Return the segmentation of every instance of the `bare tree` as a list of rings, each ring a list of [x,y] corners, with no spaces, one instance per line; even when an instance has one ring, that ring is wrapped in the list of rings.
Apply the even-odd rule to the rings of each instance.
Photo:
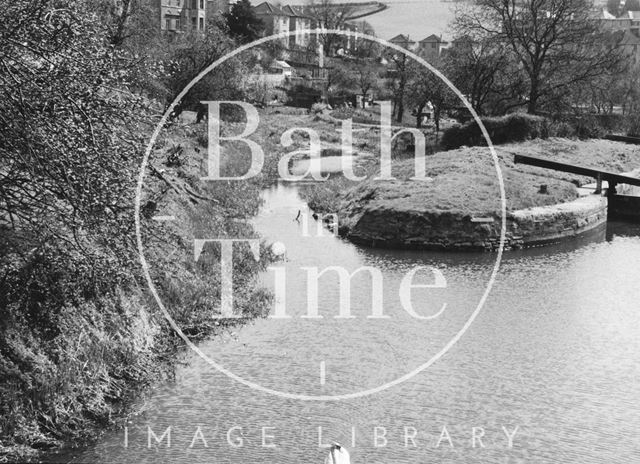
[[[404,115],[404,103],[407,84],[410,77],[410,60],[405,53],[400,53],[394,50],[386,53],[384,58],[391,63],[391,67],[387,71],[387,88],[391,91],[393,98],[393,115],[396,122],[401,123]]]
[[[473,38],[469,36],[455,38],[454,44],[446,53],[444,57],[444,70],[456,87],[462,91],[478,114],[490,114],[503,113],[511,107],[522,105],[520,96],[523,92],[523,85],[522,73],[518,70],[514,60],[513,54],[505,52],[503,47],[493,41],[480,38]]]
[[[587,0],[477,0],[473,6],[462,8],[456,14],[455,27],[459,33],[486,37],[505,46],[513,53],[528,81],[524,103],[529,113],[536,113],[544,102],[567,93],[572,88],[590,80],[619,65],[621,60],[616,48],[616,44],[611,42],[610,35],[600,31],[597,23],[590,18],[591,3]]]
[[[358,6],[346,3],[336,3],[332,0],[310,0],[306,8],[307,13],[315,20],[316,28],[333,29],[342,29],[349,19],[356,13]],[[318,34],[317,40],[323,45],[324,53],[330,56],[334,55],[337,50],[344,43],[344,37],[336,34]]]
[[[440,129],[440,120],[443,110],[457,103],[457,97],[444,81],[420,64],[412,61],[408,64],[408,80],[406,90],[406,99],[415,105],[416,115],[416,127],[420,128],[422,124],[422,113],[425,107],[430,103],[432,104],[434,121],[438,133]],[[443,65],[442,61],[438,60],[432,63],[436,68],[442,69]]]
[[[355,90],[363,96],[362,104],[364,108],[366,95],[371,91],[378,89],[380,78],[383,68],[380,62],[381,48],[378,44],[369,40],[359,40],[356,48],[352,55],[346,58],[344,62],[344,71],[342,74],[345,86]]]
[[[101,19],[108,28],[108,39],[111,44],[117,47],[122,47],[125,43],[129,46],[148,47],[150,38],[157,34],[158,27],[154,19],[157,13],[152,0],[88,0],[87,4]]]

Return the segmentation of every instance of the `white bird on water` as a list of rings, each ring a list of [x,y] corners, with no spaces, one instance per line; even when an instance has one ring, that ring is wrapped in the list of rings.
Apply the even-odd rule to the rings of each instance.
[[[350,457],[347,449],[335,441],[331,446],[329,451],[329,455],[325,459],[324,464],[350,464]]]

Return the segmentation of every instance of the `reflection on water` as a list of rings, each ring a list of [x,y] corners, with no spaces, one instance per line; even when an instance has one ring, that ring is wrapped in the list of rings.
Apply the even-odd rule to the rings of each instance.
[[[608,228],[578,242],[506,253],[494,288],[482,312],[457,344],[430,368],[402,384],[372,396],[335,402],[314,402],[285,399],[250,389],[224,376],[194,355],[187,355],[188,365],[179,369],[176,380],[157,389],[142,406],[145,411],[128,426],[128,448],[124,447],[123,432],[111,434],[75,458],[77,462],[322,463],[326,452],[318,447],[320,427],[322,443],[337,440],[350,448],[352,463],[550,463],[639,462],[640,382],[640,246],[639,227],[610,223]],[[467,317],[484,288],[496,256],[491,254],[424,253],[363,249],[327,234],[323,239],[302,236],[303,223],[294,221],[298,210],[307,211],[293,187],[278,186],[265,194],[266,204],[254,223],[263,236],[286,244],[287,300],[288,320],[261,319],[233,334],[202,344],[203,351],[238,374],[273,388],[307,394],[340,394],[385,383],[408,371],[437,351]],[[385,281],[384,308],[392,317],[384,321],[365,319],[372,309],[371,283],[354,278],[353,319],[337,320],[337,281],[324,286],[318,312],[326,317],[320,321],[300,318],[306,313],[306,278],[300,267],[336,265],[352,270],[363,265],[382,268]],[[405,273],[418,265],[437,267],[447,279],[447,289],[416,289],[414,301],[422,315],[434,311],[446,300],[448,308],[437,321],[419,321],[409,316],[398,301],[398,288]],[[148,426],[159,436],[171,425],[171,447],[148,445]],[[320,362],[325,361],[324,385],[320,380]],[[266,286],[272,279],[267,272],[263,277]]]

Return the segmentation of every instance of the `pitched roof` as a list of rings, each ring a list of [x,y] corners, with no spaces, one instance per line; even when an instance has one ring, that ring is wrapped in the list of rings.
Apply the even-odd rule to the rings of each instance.
[[[280,60],[274,60],[274,61],[271,66],[273,68],[288,69],[293,68],[287,62]]]
[[[434,34],[431,34],[431,35],[418,42],[421,43],[426,43],[424,42],[430,43],[434,42],[441,43],[446,43],[448,42],[443,41],[441,37]]]
[[[408,38],[410,37],[400,34],[396,36],[389,40],[389,42],[396,43],[412,43],[410,44],[416,43]]]
[[[280,9],[287,15],[292,17],[296,17],[308,19],[314,19],[307,9],[302,5],[285,5]]]
[[[269,2],[265,1],[253,7],[255,13],[259,15],[269,15],[286,16],[290,16],[290,15],[278,7]]]
[[[290,16],[302,16],[290,5],[286,5],[281,8],[282,11]]]

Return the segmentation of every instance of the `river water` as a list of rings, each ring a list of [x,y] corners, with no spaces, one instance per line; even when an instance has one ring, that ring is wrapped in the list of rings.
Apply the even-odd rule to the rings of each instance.
[[[139,407],[143,411],[128,424],[126,442],[123,430],[107,434],[97,444],[77,454],[71,462],[138,463],[322,463],[327,452],[321,445],[336,439],[350,450],[352,463],[640,463],[640,227],[613,223],[578,241],[541,248],[505,253],[494,287],[480,313],[458,342],[430,367],[399,384],[370,395],[334,401],[299,400],[285,395],[329,396],[353,394],[390,383],[426,363],[462,328],[483,294],[496,259],[496,254],[421,253],[360,248],[326,232],[318,238],[314,219],[294,221],[299,210],[302,218],[309,212],[294,186],[281,184],[264,193],[265,204],[253,223],[262,237],[286,245],[285,261],[277,265],[286,272],[286,319],[265,318],[199,346],[213,360],[244,379],[281,393],[280,397],[230,379],[194,353],[187,353],[174,381],[158,388]],[[321,278],[317,319],[299,317],[308,314],[306,267],[339,265],[352,272],[362,265],[382,270],[384,295],[371,298],[373,285],[364,272],[356,275],[352,283],[351,319],[338,319],[338,287],[332,275]],[[413,288],[413,308],[419,316],[438,316],[428,320],[410,316],[399,296],[400,281],[419,266],[414,283],[434,284],[438,272],[446,281],[446,288]],[[387,318],[368,318],[379,298]],[[149,429],[159,437],[171,426],[171,443],[156,443]],[[264,285],[272,287],[274,270],[263,274]]]

